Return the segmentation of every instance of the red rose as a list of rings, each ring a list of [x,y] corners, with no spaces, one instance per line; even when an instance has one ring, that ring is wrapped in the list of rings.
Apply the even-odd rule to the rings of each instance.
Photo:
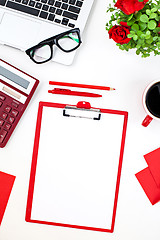
[[[116,7],[122,10],[125,14],[129,15],[133,13],[142,9],[149,0],[145,0],[142,2],[137,1],[139,0],[117,0],[116,5],[115,3],[115,7]]]
[[[109,38],[111,38],[116,42],[122,44],[120,45],[125,44],[126,44],[132,39],[127,37],[127,36],[130,32],[128,27],[117,25],[113,26],[108,32],[109,34]]]
[[[160,27],[160,22],[159,22],[157,27]],[[157,33],[160,34],[160,32]]]

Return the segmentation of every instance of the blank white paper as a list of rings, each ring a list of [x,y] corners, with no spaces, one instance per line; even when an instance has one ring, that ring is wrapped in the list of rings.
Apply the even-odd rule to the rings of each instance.
[[[108,229],[111,228],[115,195],[118,168],[124,120],[124,115],[102,113],[100,120],[95,120],[70,117],[64,117],[62,113],[63,109],[43,106],[43,111],[37,163],[32,205],[31,220],[35,220],[74,225]]]

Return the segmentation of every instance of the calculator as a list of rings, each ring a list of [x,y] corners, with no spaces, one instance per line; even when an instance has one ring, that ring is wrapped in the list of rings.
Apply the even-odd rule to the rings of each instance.
[[[0,146],[1,148],[5,147],[15,128],[23,114],[35,91],[39,83],[39,80],[38,80],[6,62],[0,59]]]

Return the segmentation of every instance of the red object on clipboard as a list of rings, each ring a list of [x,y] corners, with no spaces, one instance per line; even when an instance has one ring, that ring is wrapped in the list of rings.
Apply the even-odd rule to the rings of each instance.
[[[26,221],[28,222],[52,225],[57,226],[106,232],[112,233],[114,229],[119,188],[125,139],[128,115],[128,112],[114,110],[93,108],[90,103],[81,101],[76,105],[71,105],[56,103],[40,102],[38,112],[33,151],[31,171],[26,212]]]

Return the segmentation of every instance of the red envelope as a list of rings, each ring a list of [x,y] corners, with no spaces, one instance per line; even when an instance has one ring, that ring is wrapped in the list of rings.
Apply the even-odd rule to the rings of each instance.
[[[16,177],[2,172],[0,172],[0,224],[1,224],[4,213],[8,202],[9,198],[13,185],[15,178]]]
[[[158,188],[156,182],[155,182],[153,177],[148,167],[144,169],[136,174],[135,175],[141,185],[141,186],[146,194],[152,205],[153,205],[159,201],[160,201],[160,188]]]
[[[160,148],[157,149],[145,155],[144,156],[145,159],[147,163],[153,177],[158,187],[160,187]]]

